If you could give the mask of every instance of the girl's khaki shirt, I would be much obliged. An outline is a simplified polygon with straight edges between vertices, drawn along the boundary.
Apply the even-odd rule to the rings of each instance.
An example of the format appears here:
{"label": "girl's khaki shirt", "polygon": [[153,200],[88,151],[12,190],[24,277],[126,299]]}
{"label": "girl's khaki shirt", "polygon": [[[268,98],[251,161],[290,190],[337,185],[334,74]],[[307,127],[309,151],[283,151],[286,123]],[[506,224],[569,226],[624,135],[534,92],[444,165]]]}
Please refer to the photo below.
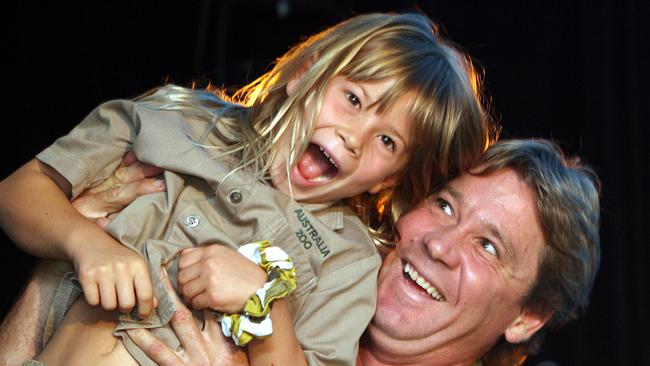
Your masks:
{"label": "girl's khaki shirt", "polygon": [[[37,159],[53,167],[72,184],[74,196],[112,175],[124,154],[132,149],[140,160],[165,169],[166,192],[140,197],[116,217],[106,230],[126,246],[143,255],[148,262],[158,300],[157,314],[145,322],[124,315],[115,332],[122,337],[131,354],[143,365],[155,365],[128,337],[123,329],[138,327],[161,327],[156,330],[172,347],[178,346],[178,341],[167,325],[174,311],[171,298],[160,281],[161,267],[165,267],[171,278],[175,280],[177,272],[177,254],[185,247],[218,243],[234,248],[251,241],[268,240],[288,253],[296,264],[298,287],[288,300],[298,338],[311,365],[354,365],[360,337],[373,316],[376,302],[376,277],[381,260],[362,222],[342,203],[318,204],[300,204],[278,191],[240,172],[232,173],[227,159],[217,156],[220,143],[214,135],[199,144],[195,140],[206,131],[209,123],[196,119],[189,120],[179,112],[154,109],[131,101],[119,100],[105,103],[97,108],[66,136],[62,137],[38,155]],[[60,288],[60,293],[73,294],[74,281],[66,281]],[[52,314],[62,314],[63,309],[52,309]]]}

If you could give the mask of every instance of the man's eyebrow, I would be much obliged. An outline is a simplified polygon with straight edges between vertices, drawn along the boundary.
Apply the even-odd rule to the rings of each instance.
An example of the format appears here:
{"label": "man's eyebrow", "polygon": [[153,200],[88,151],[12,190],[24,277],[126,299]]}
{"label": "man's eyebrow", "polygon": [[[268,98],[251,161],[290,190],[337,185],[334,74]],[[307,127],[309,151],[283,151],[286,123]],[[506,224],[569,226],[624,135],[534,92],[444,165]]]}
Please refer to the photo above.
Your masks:
{"label": "man's eyebrow", "polygon": [[461,207],[465,205],[465,195],[461,192],[453,187],[450,182],[445,185],[441,190],[440,188],[440,192],[447,192],[458,204]]}
{"label": "man's eyebrow", "polygon": [[[502,258],[507,262],[512,261],[513,251],[513,247],[511,242],[506,236],[502,234],[497,225],[492,222],[487,221],[483,221],[487,226],[490,232],[502,245],[499,246],[503,248],[503,253],[501,253]],[[442,191],[447,191],[455,200],[459,202],[461,206],[464,204],[464,195],[459,191],[449,184],[448,184],[440,190]]]}
{"label": "man's eyebrow", "polygon": [[502,245],[504,252],[502,256],[506,262],[510,261],[512,259],[513,249],[512,244],[505,235],[504,236],[497,226],[493,222],[486,221],[485,223],[493,236],[497,238],[497,239]]}
{"label": "man's eyebrow", "polygon": [[464,205],[464,196],[462,193],[455,189],[449,184],[448,184],[442,188],[441,191],[447,191],[455,200],[459,202],[461,206]]}

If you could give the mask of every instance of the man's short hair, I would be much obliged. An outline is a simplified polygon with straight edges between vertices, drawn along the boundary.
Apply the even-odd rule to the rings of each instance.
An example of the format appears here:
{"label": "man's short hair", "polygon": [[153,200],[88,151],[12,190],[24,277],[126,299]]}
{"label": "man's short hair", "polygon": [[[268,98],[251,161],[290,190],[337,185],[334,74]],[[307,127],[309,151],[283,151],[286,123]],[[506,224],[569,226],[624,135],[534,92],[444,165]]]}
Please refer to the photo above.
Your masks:
{"label": "man's short hair", "polygon": [[586,309],[589,296],[600,262],[599,221],[600,214],[599,203],[600,182],[594,172],[577,158],[566,158],[558,146],[547,140],[502,140],[488,149],[481,165],[471,174],[484,175],[502,168],[513,168],[529,186],[536,195],[537,213],[545,241],[535,282],[523,301],[523,311],[548,319],[544,327],[526,342],[519,345],[510,345],[503,339],[484,357],[484,365],[517,364],[525,359],[525,355],[538,352],[546,329],[557,328],[574,318]]}

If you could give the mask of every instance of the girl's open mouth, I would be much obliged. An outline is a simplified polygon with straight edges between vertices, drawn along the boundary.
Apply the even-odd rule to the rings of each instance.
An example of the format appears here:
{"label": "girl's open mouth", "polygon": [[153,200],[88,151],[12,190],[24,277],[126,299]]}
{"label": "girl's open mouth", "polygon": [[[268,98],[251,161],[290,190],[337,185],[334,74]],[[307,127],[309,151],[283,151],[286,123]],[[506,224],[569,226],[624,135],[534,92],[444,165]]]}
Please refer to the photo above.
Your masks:
{"label": "girl's open mouth", "polygon": [[339,173],[339,167],[326,150],[316,144],[310,143],[308,147],[299,160],[296,165],[299,172],[308,182],[324,182],[329,181],[337,177]]}

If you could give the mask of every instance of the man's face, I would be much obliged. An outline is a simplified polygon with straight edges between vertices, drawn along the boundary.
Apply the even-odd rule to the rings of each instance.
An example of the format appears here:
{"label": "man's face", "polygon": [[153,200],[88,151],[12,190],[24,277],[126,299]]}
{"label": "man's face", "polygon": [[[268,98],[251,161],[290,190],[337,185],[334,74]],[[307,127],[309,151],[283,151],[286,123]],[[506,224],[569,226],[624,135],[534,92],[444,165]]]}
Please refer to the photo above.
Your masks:
{"label": "man's face", "polygon": [[483,177],[465,175],[452,181],[443,189],[400,218],[397,224],[401,237],[396,249],[386,257],[378,278],[378,301],[377,310],[367,334],[377,356],[395,357],[399,360],[434,364],[432,360],[445,364],[474,360],[487,351],[509,327],[514,325],[521,314],[523,298],[534,282],[543,245],[543,236],[536,212],[535,196],[526,183],[512,169],[502,169]]}

